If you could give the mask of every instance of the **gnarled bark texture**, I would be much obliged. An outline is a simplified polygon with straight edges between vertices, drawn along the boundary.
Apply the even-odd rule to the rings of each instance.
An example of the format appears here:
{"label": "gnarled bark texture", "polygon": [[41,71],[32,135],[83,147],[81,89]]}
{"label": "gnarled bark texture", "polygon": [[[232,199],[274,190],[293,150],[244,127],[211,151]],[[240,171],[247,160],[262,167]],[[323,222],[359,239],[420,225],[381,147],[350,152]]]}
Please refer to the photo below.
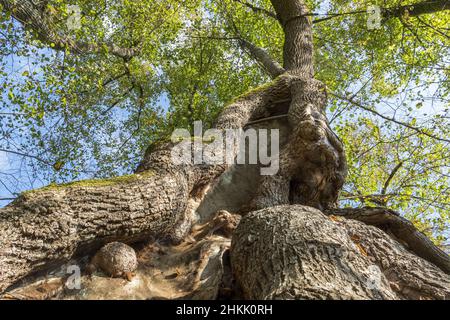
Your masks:
{"label": "gnarled bark texture", "polygon": [[368,207],[364,208],[351,208],[335,209],[330,212],[337,216],[343,216],[349,219],[357,220],[369,225],[375,226],[388,233],[390,236],[399,241],[407,248],[419,256],[431,262],[450,275],[450,260],[448,255],[439,248],[435,246],[431,240],[427,238],[424,234],[417,230],[411,222],[400,216],[397,212],[384,208],[377,208]]}
{"label": "gnarled bark texture", "polygon": [[[25,288],[20,280],[27,278],[37,279],[35,273],[55,269],[71,259],[77,261],[80,256],[91,256],[95,249],[108,242],[119,241],[130,243],[141,241],[156,245],[159,239],[173,240],[164,250],[169,254],[148,254],[145,248],[138,252],[138,274],[134,286],[127,286],[112,293],[107,288],[118,280],[98,279],[87,283],[82,294],[73,298],[122,298],[127,296],[139,298],[155,298],[167,287],[191,291],[163,298],[217,298],[224,281],[230,284],[233,277],[225,263],[229,239],[211,237],[218,229],[214,227],[193,237],[191,232],[193,225],[218,220],[226,236],[230,236],[239,218],[227,224],[220,219],[211,219],[213,214],[227,205],[244,214],[256,208],[262,208],[245,216],[232,237],[231,260],[233,272],[246,298],[393,299],[413,298],[430,299],[449,299],[449,257],[437,248],[410,224],[383,209],[341,210],[333,209],[348,169],[342,144],[330,128],[325,116],[326,86],[314,78],[312,28],[304,0],[271,0],[285,35],[283,67],[270,59],[269,54],[247,42],[240,41],[273,77],[283,73],[270,83],[243,95],[224,108],[215,125],[216,129],[240,129],[276,116],[285,115],[279,125],[287,133],[279,155],[279,173],[273,176],[254,177],[254,171],[227,165],[176,165],[171,158],[173,149],[191,141],[164,143],[149,149],[134,175],[108,180],[88,181],[59,186],[52,186],[26,193],[0,211],[0,293],[6,290],[25,297],[33,296],[44,289],[35,283]],[[49,25],[27,1],[0,1],[2,5],[27,25],[41,32]],[[227,195],[222,194],[236,178],[246,182],[233,184],[235,196],[255,188],[255,193],[226,203]],[[51,29],[42,38],[75,49],[84,47],[61,39]],[[167,277],[164,282],[160,274],[154,272],[157,267],[169,270]],[[116,49],[116,55],[128,58],[133,53]],[[50,286],[52,291],[63,282],[59,277]],[[189,268],[180,271],[180,261]],[[155,282],[149,291],[149,279]],[[236,147],[230,157],[238,153]]]}
{"label": "gnarled bark texture", "polygon": [[158,237],[175,235],[174,228],[181,220],[187,203],[189,184],[182,172],[158,174],[147,173],[134,178],[130,181],[104,186],[76,186],[38,191],[23,195],[11,205],[0,211],[0,291],[30,273],[48,268],[52,264],[67,260],[77,253],[94,249],[100,245],[112,241],[134,241],[151,236]]}
{"label": "gnarled bark texture", "polygon": [[[11,204],[0,210],[0,292],[24,277],[35,272],[45,270],[81,252],[85,253],[111,241],[133,242],[144,239],[169,238],[179,242],[185,236],[196,219],[195,211],[207,188],[226,169],[226,165],[176,165],[171,160],[172,143],[165,143],[149,151],[136,171],[136,175],[117,179],[82,182],[61,186],[49,187],[23,194]],[[217,121],[217,128],[241,128],[252,119],[260,117],[266,114],[275,101],[286,99],[289,95],[291,76],[282,76],[269,85],[249,93],[239,98],[227,107]]]}

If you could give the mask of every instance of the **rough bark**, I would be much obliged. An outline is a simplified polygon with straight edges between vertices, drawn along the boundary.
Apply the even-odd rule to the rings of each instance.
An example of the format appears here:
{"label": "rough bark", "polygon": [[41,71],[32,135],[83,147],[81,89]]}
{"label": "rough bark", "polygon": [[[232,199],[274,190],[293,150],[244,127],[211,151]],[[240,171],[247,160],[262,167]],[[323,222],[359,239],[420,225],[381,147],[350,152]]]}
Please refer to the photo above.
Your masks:
{"label": "rough bark", "polygon": [[253,299],[450,299],[450,277],[432,264],[406,250],[401,244],[379,229],[354,220],[343,219],[332,219],[314,208],[296,205],[272,207],[253,212],[242,219],[232,239],[231,252],[231,261],[233,272],[246,298]]}
{"label": "rough bark", "polygon": [[[23,194],[11,204],[0,210],[0,292],[24,277],[38,271],[46,270],[59,263],[66,261],[80,252],[87,253],[107,242],[116,241],[133,242],[148,238],[170,238],[175,241],[180,241],[185,236],[196,219],[195,212],[207,188],[225,169],[226,165],[175,165],[171,160],[172,143],[164,143],[150,150],[136,171],[138,175],[108,180],[78,182],[64,186],[52,186]],[[217,121],[217,128],[242,128],[249,120],[265,115],[276,100],[285,99],[289,96],[290,77],[280,77],[269,85],[253,91],[239,98],[227,107]]]}
{"label": "rough bark", "polygon": [[[215,124],[217,129],[239,129],[268,117],[288,112],[284,125],[291,131],[286,144],[281,149],[279,174],[262,178],[251,206],[265,209],[250,214],[243,219],[234,236],[231,257],[235,274],[247,298],[336,298],[375,299],[420,298],[428,299],[449,298],[449,278],[439,268],[409,252],[394,237],[407,244],[421,256],[446,270],[448,260],[415,233],[405,232],[398,219],[390,227],[391,237],[378,227],[368,226],[372,218],[361,222],[344,218],[340,219],[330,218],[310,207],[329,209],[333,207],[346,176],[347,168],[342,144],[329,127],[325,114],[326,97],[325,86],[314,78],[311,22],[304,2],[296,0],[271,0],[285,33],[284,58],[284,73],[269,84],[245,94],[226,107]],[[209,189],[221,191],[217,178],[228,169],[228,165],[174,165],[171,160],[172,143],[165,143],[149,149],[134,175],[111,180],[84,182],[63,186],[53,186],[21,195],[15,202],[0,210],[0,291],[19,285],[18,281],[37,272],[51,269],[79,255],[88,255],[105,242],[120,241],[131,243],[143,240],[166,238],[179,242],[186,238],[194,223],[210,218],[213,210],[197,211]],[[189,247],[195,252],[206,253],[207,259],[185,252],[181,255],[176,246],[170,246],[175,260],[186,253],[184,261],[201,271],[184,287],[194,294],[170,297],[201,297],[216,298],[219,279],[224,275],[223,256],[228,245],[221,240],[213,244],[206,241],[210,233],[203,233],[198,245]],[[108,280],[102,290],[94,282],[90,288],[107,296]],[[150,276],[157,277],[154,273],[143,273],[141,285],[145,287]],[[201,282],[204,271],[210,281],[204,287],[192,285]],[[269,57],[258,51],[255,57],[271,64]],[[269,67],[276,74],[283,71],[272,63]],[[155,293],[145,292],[138,297],[156,297]],[[342,215],[344,211],[327,211],[328,214]],[[282,204],[301,204],[309,206],[274,206]],[[369,284],[379,274],[376,285]],[[123,297],[126,291],[118,291],[117,296]],[[346,213],[351,217],[362,216]]]}
{"label": "rough bark", "polygon": [[164,174],[148,173],[134,178],[130,181],[115,183],[111,185],[71,186],[31,192],[22,196],[12,204],[0,211],[0,291],[32,272],[47,269],[56,263],[68,260],[78,252],[87,252],[106,242],[115,241],[135,241],[151,236],[157,237],[170,236],[176,237],[174,227],[182,221],[188,199],[189,183],[182,171]]}
{"label": "rough bark", "polygon": [[264,50],[256,46],[252,43],[244,39],[239,39],[238,41],[243,49],[248,51],[253,58],[259,63],[272,78],[275,78],[284,73],[285,69],[276,61],[272,59],[268,53]]}
{"label": "rough bark", "polygon": [[330,212],[334,215],[341,216],[346,218],[360,221],[366,224],[375,226],[387,232],[395,239],[399,241],[416,254],[426,260],[431,262],[450,275],[450,256],[436,246],[408,220],[402,217],[396,212],[383,207],[377,208],[367,207],[365,208],[351,208],[335,209]]}

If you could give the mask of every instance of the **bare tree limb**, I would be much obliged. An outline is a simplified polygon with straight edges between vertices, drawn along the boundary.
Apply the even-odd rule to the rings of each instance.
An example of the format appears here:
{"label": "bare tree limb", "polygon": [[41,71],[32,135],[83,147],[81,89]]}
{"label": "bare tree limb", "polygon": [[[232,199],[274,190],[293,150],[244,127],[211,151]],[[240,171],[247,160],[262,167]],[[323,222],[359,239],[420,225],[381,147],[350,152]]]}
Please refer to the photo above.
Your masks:
{"label": "bare tree limb", "polygon": [[445,38],[450,39],[450,35],[445,33],[441,31],[437,28],[429,24],[424,21],[420,17],[416,16],[417,20],[422,24],[430,28],[442,36],[447,37]]}
{"label": "bare tree limb", "polygon": [[[314,24],[326,21],[340,16],[356,14],[366,13],[368,11],[364,10],[359,10],[357,11],[348,12],[340,13],[335,13],[327,14],[327,16],[323,18],[316,19],[312,21],[313,23]],[[310,14],[313,15],[319,15],[317,14]]]}
{"label": "bare tree limb", "polygon": [[438,12],[443,11],[450,10],[450,1],[446,0],[432,0],[428,1],[424,1],[408,5],[404,5],[392,8],[383,8],[382,11],[384,18],[400,17],[404,15],[413,16],[411,17],[419,16],[425,14],[429,14]]}
{"label": "bare tree limb", "polygon": [[227,19],[230,26],[234,31],[236,35],[236,39],[243,50],[248,52],[251,57],[259,64],[260,64],[265,71],[273,78],[275,78],[285,72],[285,69],[275,60],[263,49],[255,45],[243,37],[239,29],[230,15]]}
{"label": "bare tree limb", "polygon": [[135,89],[135,85],[131,85],[123,94],[115,100],[113,102],[108,108],[101,113],[102,116],[105,115],[120,103]]}
{"label": "bare tree limb", "polygon": [[[433,0],[431,1],[427,1],[419,2],[414,4],[398,6],[390,8],[381,8],[381,12],[384,19],[400,18],[405,15],[412,17],[418,17],[421,15],[434,13],[442,11],[450,10],[450,2],[447,0]],[[330,20],[334,18],[343,16],[347,15],[360,14],[364,14],[368,12],[365,10],[357,10],[355,11],[346,12],[340,13],[332,13],[324,14],[326,17],[313,20],[313,24],[319,23]],[[317,16],[322,14],[315,13],[311,13],[306,16]]]}
{"label": "bare tree limb", "polygon": [[243,37],[239,35],[239,31],[234,25],[234,28],[239,36],[235,36],[231,37],[223,36],[192,36],[192,38],[202,39],[221,40],[225,40],[229,41],[236,40],[244,51],[248,52],[251,57],[273,78],[275,78],[285,72],[285,69],[281,66],[279,62],[272,58],[267,52],[267,51],[255,45],[249,41],[244,39]]}
{"label": "bare tree limb", "polygon": [[[132,242],[147,239],[170,239],[181,241],[194,223],[197,208],[207,189],[228,166],[224,164],[196,166],[192,164],[177,165],[172,158],[174,143],[166,142],[148,149],[135,174],[104,180],[88,180],[59,186],[51,185],[42,189],[24,193],[17,198],[15,202],[0,210],[0,292],[29,275],[48,270],[62,262],[81,254],[86,254],[107,242],[116,241]],[[279,77],[269,85],[249,92],[241,96],[225,108],[217,120],[215,127],[222,130],[242,128],[253,118],[266,113],[266,108],[274,99],[288,99],[293,78],[287,75]],[[190,140],[176,144],[191,144]]]}
{"label": "bare tree limb", "polygon": [[53,166],[54,165],[45,160],[37,156],[28,154],[22,152],[11,150],[4,149],[0,149],[0,152],[10,153],[13,154],[25,157],[34,159],[44,164],[51,166]]}
{"label": "bare tree limb", "polygon": [[[360,193],[356,194],[357,195],[343,191],[342,195],[341,200],[349,200],[358,199],[363,205],[365,200],[369,200],[375,203],[382,203],[382,201],[386,202],[389,198],[397,198],[399,197],[412,199],[416,200],[430,204],[434,207],[444,210],[447,210],[450,205],[450,203],[441,202],[434,199],[429,199],[422,197],[416,196],[411,194],[401,193],[374,194],[364,195]],[[378,199],[384,199],[381,201]]]}
{"label": "bare tree limb", "polygon": [[390,183],[395,175],[402,166],[404,162],[402,161],[400,161],[394,168],[391,172],[382,189],[381,194],[386,194],[387,188],[388,188]]}

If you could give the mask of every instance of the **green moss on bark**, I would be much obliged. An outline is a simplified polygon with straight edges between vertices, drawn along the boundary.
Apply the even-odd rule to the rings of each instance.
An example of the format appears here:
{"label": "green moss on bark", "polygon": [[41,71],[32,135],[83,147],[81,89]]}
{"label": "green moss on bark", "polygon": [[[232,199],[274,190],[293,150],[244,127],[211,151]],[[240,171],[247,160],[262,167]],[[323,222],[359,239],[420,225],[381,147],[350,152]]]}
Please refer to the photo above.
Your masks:
{"label": "green moss on bark", "polygon": [[151,176],[155,173],[150,170],[137,174],[132,174],[115,177],[103,179],[92,179],[76,181],[60,184],[52,183],[44,187],[23,192],[21,195],[29,195],[33,193],[56,190],[81,187],[81,188],[88,187],[101,187],[129,183]]}

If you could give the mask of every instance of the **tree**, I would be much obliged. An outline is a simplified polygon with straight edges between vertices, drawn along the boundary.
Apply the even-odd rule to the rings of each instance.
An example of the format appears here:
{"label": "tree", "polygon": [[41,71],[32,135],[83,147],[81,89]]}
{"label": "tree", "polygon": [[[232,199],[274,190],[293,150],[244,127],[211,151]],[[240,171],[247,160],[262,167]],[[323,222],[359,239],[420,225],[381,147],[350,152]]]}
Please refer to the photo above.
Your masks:
{"label": "tree", "polygon": [[[383,99],[389,102],[404,87],[408,95],[403,100],[411,103],[425,96],[418,89],[411,89],[411,84],[439,83],[439,98],[445,98],[448,92],[448,62],[444,59],[448,50],[448,0],[388,5],[380,9],[381,30],[366,31],[366,3],[331,1],[325,17],[314,18],[322,8],[319,3],[296,0],[282,1],[151,1],[73,2],[81,7],[83,28],[73,31],[67,23],[70,12],[62,1],[0,1],[5,13],[5,53],[37,57],[40,70],[24,70],[21,81],[4,81],[10,103],[18,108],[9,112],[32,133],[27,142],[37,141],[41,149],[50,149],[44,156],[3,148],[7,152],[15,152],[53,168],[60,178],[77,178],[90,157],[95,159],[99,176],[119,173],[110,166],[115,163],[127,166],[150,144],[132,175],[49,186],[23,193],[0,212],[0,292],[18,285],[18,281],[54,267],[70,259],[89,254],[106,242],[121,241],[128,243],[164,239],[174,244],[185,241],[199,224],[217,220],[214,212],[221,210],[239,211],[244,217],[232,237],[231,267],[245,298],[449,298],[450,257],[405,218],[383,206],[390,205],[413,216],[417,226],[441,243],[448,225],[448,156],[448,109],[434,116],[429,126],[413,117],[398,118],[405,111],[400,104],[393,116],[379,106]],[[192,129],[193,121],[200,119],[215,129],[239,129],[260,124],[280,127],[283,137],[279,157],[279,172],[272,176],[261,176],[253,170],[224,164],[178,165],[171,160],[171,151],[193,141],[168,141],[167,137],[177,126]],[[223,202],[213,200],[224,192],[221,183],[230,178],[237,198]],[[355,200],[380,207],[338,208],[338,204]],[[170,98],[171,108],[167,113],[154,107],[164,94]],[[125,128],[116,142],[101,143],[105,136],[114,138],[120,117]],[[380,281],[374,289],[366,283],[377,272]],[[324,272],[305,288],[304,279],[312,279],[310,272]],[[350,275],[354,278],[329,278],[325,272]],[[267,243],[274,243],[272,260],[266,258]],[[265,83],[233,99],[223,108],[224,103],[243,90]],[[10,135],[17,127],[12,123],[3,130]],[[421,266],[412,273],[401,271],[416,264]],[[217,296],[218,281],[213,281],[213,289],[210,297]],[[299,263],[310,267],[316,262],[317,269],[299,269]],[[107,146],[117,149],[113,154],[102,153]],[[423,214],[423,202],[434,210]],[[225,266],[219,262],[216,267],[224,275]],[[357,113],[350,105],[375,117]],[[52,130],[45,131],[45,124],[52,124]],[[286,259],[285,251],[295,260]],[[340,120],[333,128],[329,123]],[[369,105],[378,102],[378,109]]]}

